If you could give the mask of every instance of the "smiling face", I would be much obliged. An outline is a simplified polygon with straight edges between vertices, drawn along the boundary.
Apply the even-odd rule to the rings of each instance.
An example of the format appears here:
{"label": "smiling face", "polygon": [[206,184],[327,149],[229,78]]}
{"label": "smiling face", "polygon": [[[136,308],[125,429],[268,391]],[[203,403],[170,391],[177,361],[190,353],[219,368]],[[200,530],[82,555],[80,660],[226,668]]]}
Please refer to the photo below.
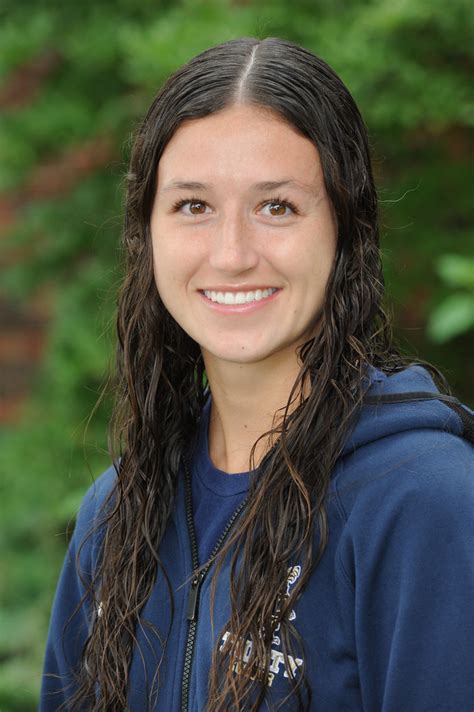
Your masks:
{"label": "smiling face", "polygon": [[242,363],[251,363],[278,356],[295,360],[295,348],[305,341],[317,323],[336,250],[337,232],[325,186],[318,153],[313,143],[277,115],[264,109],[243,105],[237,105],[206,117],[182,123],[168,143],[159,162],[156,193],[151,219],[155,280],[161,299],[170,313],[187,334],[200,345],[206,364],[212,359]]}

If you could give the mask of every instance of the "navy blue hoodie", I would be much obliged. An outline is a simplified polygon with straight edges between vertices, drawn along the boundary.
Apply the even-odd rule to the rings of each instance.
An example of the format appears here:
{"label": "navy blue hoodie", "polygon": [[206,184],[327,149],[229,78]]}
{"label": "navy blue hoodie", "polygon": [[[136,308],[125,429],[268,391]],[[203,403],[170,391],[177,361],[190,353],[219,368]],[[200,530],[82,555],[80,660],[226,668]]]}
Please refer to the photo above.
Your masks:
{"label": "navy blue hoodie", "polygon": [[[472,447],[465,436],[472,413],[439,396],[429,374],[417,366],[388,377],[374,370],[368,400],[334,470],[326,502],[329,526],[329,544],[290,616],[304,640],[304,650],[285,665],[278,633],[275,629],[267,681],[267,704],[262,709],[275,709],[289,692],[288,673],[298,676],[303,668],[312,692],[310,710],[317,712],[470,712],[474,709],[474,471]],[[187,523],[191,495],[180,479],[175,508],[160,547],[161,558],[170,579],[174,601],[173,618],[165,579],[160,575],[140,617],[130,671],[128,691],[129,708],[134,712],[191,710],[196,712],[205,710],[211,654],[229,617],[228,568],[224,565],[217,590],[213,633],[210,620],[210,581],[213,567],[197,587],[191,580],[197,545]],[[79,544],[98,513],[115,480],[115,469],[109,468],[86,493],[60,577],[53,607],[46,650],[40,712],[52,712],[71,695],[72,670],[78,662],[91,621],[98,612],[85,605],[73,618],[63,639],[61,631],[84,593],[84,585],[76,573],[74,561]],[[91,539],[81,550],[81,564],[87,580],[96,564],[101,538]],[[288,569],[288,592],[302,573],[299,561]],[[165,650],[146,622],[168,637]],[[296,704],[288,701],[280,709],[297,710]],[[154,685],[160,658],[158,694]]]}

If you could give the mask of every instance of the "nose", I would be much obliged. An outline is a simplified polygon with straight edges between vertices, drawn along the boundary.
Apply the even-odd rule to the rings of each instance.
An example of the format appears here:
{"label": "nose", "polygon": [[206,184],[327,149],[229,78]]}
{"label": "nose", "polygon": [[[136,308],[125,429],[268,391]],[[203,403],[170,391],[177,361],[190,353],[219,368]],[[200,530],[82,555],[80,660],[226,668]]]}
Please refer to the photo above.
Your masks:
{"label": "nose", "polygon": [[209,264],[214,270],[233,274],[238,274],[252,269],[258,262],[258,252],[253,230],[244,216],[245,215],[235,213],[225,216],[215,228],[215,234],[212,240],[209,256]]}

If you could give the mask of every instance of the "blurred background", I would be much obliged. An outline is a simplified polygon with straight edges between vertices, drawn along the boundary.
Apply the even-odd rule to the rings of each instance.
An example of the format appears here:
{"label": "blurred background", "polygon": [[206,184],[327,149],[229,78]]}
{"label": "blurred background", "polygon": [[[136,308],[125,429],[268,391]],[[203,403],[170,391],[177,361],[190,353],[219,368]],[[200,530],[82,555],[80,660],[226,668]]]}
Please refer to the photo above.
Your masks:
{"label": "blurred background", "polygon": [[1,517],[0,712],[28,712],[37,708],[43,651],[54,589],[77,508],[88,484],[108,466],[106,425],[111,405],[106,397],[91,416],[113,354],[115,294],[120,277],[123,184],[130,147],[130,134],[168,74],[199,51],[236,36],[279,36],[298,42],[330,62],[352,92],[368,124],[382,209],[382,242],[390,307],[394,315],[396,334],[405,352],[437,364],[449,378],[456,396],[473,405],[474,275],[469,159],[472,143],[473,108],[469,88],[474,17],[470,0],[330,0],[180,0],[82,0],[81,4],[56,0],[3,0],[0,6],[0,492]]}

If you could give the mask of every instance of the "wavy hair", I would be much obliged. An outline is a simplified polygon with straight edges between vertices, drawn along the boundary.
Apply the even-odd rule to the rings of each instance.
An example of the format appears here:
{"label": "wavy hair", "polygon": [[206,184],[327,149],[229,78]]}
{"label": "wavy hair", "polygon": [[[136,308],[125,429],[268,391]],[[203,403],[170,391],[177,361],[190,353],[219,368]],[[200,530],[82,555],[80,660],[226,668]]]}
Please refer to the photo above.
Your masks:
{"label": "wavy hair", "polygon": [[[126,709],[130,661],[140,614],[153,589],[157,576],[167,576],[160,558],[160,543],[174,504],[183,453],[196,428],[205,398],[205,372],[200,348],[171,317],[161,300],[154,281],[150,225],[158,163],[167,143],[184,120],[199,119],[239,103],[269,108],[311,140],[319,152],[326,188],[338,225],[337,248],[318,328],[298,352],[301,368],[286,405],[279,412],[271,431],[262,435],[271,445],[261,463],[255,463],[255,443],[248,468],[258,467],[246,506],[214,564],[213,593],[225,557],[231,556],[230,613],[225,644],[214,651],[209,681],[209,711],[256,711],[264,699],[273,632],[277,624],[288,671],[289,656],[303,658],[304,639],[288,617],[322,555],[329,537],[324,503],[331,474],[361,405],[368,383],[367,370],[371,365],[392,373],[406,364],[392,344],[390,328],[382,303],[384,289],[379,244],[378,209],[366,128],[353,99],[340,78],[325,62],[299,45],[277,38],[240,38],[208,49],[177,70],[161,88],[135,135],[128,173],[123,241],[126,255],[125,275],[118,300],[116,378],[117,401],[111,424],[111,455],[117,470],[117,480],[101,525],[105,534],[91,594],[101,604],[101,616],[95,615],[82,657],[77,686],[67,708],[110,712]],[[311,693],[303,669],[290,675],[290,693],[300,711],[310,708]],[[298,559],[303,573],[286,597],[288,569]],[[248,640],[253,642],[243,675],[234,674]],[[173,606],[171,587],[166,605]]]}

